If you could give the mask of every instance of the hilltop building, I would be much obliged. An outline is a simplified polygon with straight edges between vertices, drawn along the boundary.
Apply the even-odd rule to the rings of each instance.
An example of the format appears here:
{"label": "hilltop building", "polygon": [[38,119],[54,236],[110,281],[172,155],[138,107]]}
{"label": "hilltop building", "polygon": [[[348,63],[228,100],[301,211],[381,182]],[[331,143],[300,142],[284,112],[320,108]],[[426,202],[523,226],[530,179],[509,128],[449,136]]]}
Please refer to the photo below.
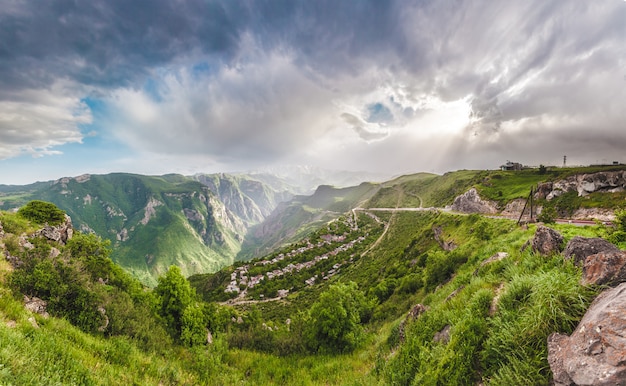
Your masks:
{"label": "hilltop building", "polygon": [[504,171],[517,171],[522,170],[522,166],[523,167],[521,163],[513,162],[507,160],[507,162],[503,165],[500,166],[501,170]]}

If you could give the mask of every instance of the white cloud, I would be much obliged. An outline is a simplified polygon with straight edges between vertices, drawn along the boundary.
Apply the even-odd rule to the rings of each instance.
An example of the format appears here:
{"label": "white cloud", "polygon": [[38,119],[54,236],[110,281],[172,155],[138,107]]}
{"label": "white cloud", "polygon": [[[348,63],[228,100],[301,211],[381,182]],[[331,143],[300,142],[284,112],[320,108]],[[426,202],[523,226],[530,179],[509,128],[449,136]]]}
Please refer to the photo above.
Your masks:
{"label": "white cloud", "polygon": [[58,81],[49,89],[27,89],[11,92],[0,92],[0,145],[0,159],[5,159],[27,154],[37,157],[48,155],[61,154],[55,148],[64,144],[82,142],[81,125],[92,123],[92,117],[90,109],[79,97],[79,93],[70,85]]}

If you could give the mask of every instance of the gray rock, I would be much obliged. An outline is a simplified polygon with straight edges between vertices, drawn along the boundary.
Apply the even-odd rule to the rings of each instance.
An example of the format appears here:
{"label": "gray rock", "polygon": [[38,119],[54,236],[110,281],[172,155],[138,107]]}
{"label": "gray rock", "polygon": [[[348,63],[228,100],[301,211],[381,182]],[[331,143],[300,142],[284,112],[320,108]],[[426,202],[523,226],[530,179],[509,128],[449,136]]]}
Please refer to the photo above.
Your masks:
{"label": "gray rock", "polygon": [[626,386],[626,337],[624,333],[626,329],[626,282],[615,288],[605,291],[596,298],[575,330],[570,337],[560,334],[552,334],[548,339],[548,361],[553,374],[553,379],[556,386],[584,385],[611,386],[619,385]]}
{"label": "gray rock", "polygon": [[46,226],[35,235],[40,235],[50,240],[55,241],[63,245],[69,240],[73,237],[73,230],[71,218],[67,215],[65,215],[65,220],[63,223],[56,226]]}
{"label": "gray rock", "polygon": [[497,253],[493,255],[481,263],[480,266],[482,267],[486,265],[490,264],[494,262],[500,261],[508,257],[510,255],[506,252],[497,252]]}
{"label": "gray rock", "polygon": [[442,330],[438,332],[434,335],[433,340],[435,342],[446,344],[449,343],[450,339],[450,335],[451,327],[450,325],[446,325]]}
{"label": "gray rock", "polygon": [[25,303],[24,307],[31,312],[39,314],[46,318],[50,316],[49,315],[46,310],[47,306],[47,302],[39,298],[35,297],[29,297],[25,295],[24,298],[24,303]]}
{"label": "gray rock", "polygon": [[574,259],[574,263],[579,266],[583,265],[587,257],[602,252],[619,252],[619,249],[613,244],[601,238],[587,238],[579,236],[574,236],[568,243],[564,251],[564,257],[567,259]]}
{"label": "gray rock", "polygon": [[563,240],[563,236],[556,231],[550,228],[546,227],[542,225],[538,225],[538,226],[531,244],[532,244],[532,250],[546,256],[551,254],[560,253],[564,239]]}
{"label": "gray rock", "polygon": [[465,213],[479,213],[494,214],[498,212],[497,205],[489,201],[482,200],[475,188],[471,188],[469,191],[455,198],[451,208],[454,211]]}
{"label": "gray rock", "polygon": [[440,226],[433,226],[432,230],[433,230],[435,240],[436,240],[443,250],[447,251],[451,251],[455,249],[456,249],[457,245],[452,241],[448,241],[444,240],[443,235],[443,228]]}

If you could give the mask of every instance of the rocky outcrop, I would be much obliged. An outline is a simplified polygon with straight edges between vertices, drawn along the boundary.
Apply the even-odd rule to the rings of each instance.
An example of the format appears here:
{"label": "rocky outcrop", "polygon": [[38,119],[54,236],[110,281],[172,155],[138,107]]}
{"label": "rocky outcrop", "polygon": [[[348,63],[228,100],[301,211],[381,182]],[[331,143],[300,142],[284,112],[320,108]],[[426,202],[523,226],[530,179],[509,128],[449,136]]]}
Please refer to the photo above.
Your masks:
{"label": "rocky outcrop", "polygon": [[597,220],[603,222],[610,222],[615,220],[615,215],[614,211],[610,209],[594,208],[579,208],[574,211],[571,216],[571,219],[580,220]]}
{"label": "rocky outcrop", "polygon": [[443,235],[443,228],[440,226],[433,226],[432,230],[433,230],[435,240],[437,241],[441,248],[445,250],[446,251],[450,251],[454,250],[457,246],[453,241],[448,241],[444,240]]}
{"label": "rocky outcrop", "polygon": [[585,385],[595,385],[600,386],[607,385],[626,385],[626,337],[624,333],[626,329],[626,282],[615,288],[605,291],[596,298],[571,336],[556,333],[549,336],[548,341],[548,361],[553,374],[553,378],[555,386]]}
{"label": "rocky outcrop", "polygon": [[451,210],[464,213],[475,213],[494,214],[498,212],[496,204],[492,202],[481,199],[476,189],[474,187],[460,196],[456,197],[451,207]]}
{"label": "rocky outcrop", "polygon": [[140,222],[141,224],[146,225],[147,225],[151,218],[155,216],[156,214],[156,208],[159,206],[163,205],[163,203],[153,197],[151,197],[147,203],[145,208],[144,209],[144,217]]}
{"label": "rocky outcrop", "polygon": [[484,261],[480,264],[480,267],[499,261],[503,260],[509,256],[509,253],[505,252],[497,252],[497,253],[493,255]]}
{"label": "rocky outcrop", "polygon": [[547,182],[539,184],[536,195],[537,198],[550,200],[563,194],[570,191],[576,191],[579,196],[585,196],[594,192],[618,192],[626,190],[626,171],[607,171],[588,174],[577,174],[555,182]]}
{"label": "rocky outcrop", "polygon": [[583,267],[583,272],[582,285],[605,285],[614,286],[626,281],[626,251],[618,251],[616,252],[603,252],[593,255],[587,257]]}
{"label": "rocky outcrop", "polygon": [[533,251],[545,256],[561,252],[562,248],[563,240],[564,242],[563,236],[556,231],[550,228],[546,227],[542,225],[538,225],[537,229],[531,243]]}
{"label": "rocky outcrop", "polygon": [[409,312],[404,320],[400,323],[399,328],[399,341],[404,342],[406,337],[405,334],[406,324],[415,320],[421,316],[425,312],[428,310],[428,306],[420,304],[415,304]]}
{"label": "rocky outcrop", "polygon": [[29,297],[25,295],[24,298],[24,307],[31,312],[39,314],[46,318],[50,316],[49,315],[46,310],[47,306],[47,302],[39,298],[35,297]]}
{"label": "rocky outcrop", "polygon": [[526,200],[524,199],[515,199],[506,204],[504,210],[499,214],[506,217],[512,217],[517,218],[520,214],[524,208],[526,204]]}
{"label": "rocky outcrop", "polygon": [[66,245],[64,244],[73,237],[73,229],[72,222],[71,218],[67,215],[65,215],[65,219],[63,223],[56,226],[46,226],[35,234],[35,236],[43,236],[49,240],[57,242],[62,245]]}
{"label": "rocky outcrop", "polygon": [[451,326],[448,324],[440,331],[434,334],[433,341],[438,343],[447,344],[449,343],[450,339]]}
{"label": "rocky outcrop", "polygon": [[568,243],[564,251],[564,255],[565,259],[573,259],[576,265],[581,266],[585,264],[585,259],[589,256],[602,252],[619,252],[619,249],[613,244],[601,238],[587,238],[579,236],[574,236]]}

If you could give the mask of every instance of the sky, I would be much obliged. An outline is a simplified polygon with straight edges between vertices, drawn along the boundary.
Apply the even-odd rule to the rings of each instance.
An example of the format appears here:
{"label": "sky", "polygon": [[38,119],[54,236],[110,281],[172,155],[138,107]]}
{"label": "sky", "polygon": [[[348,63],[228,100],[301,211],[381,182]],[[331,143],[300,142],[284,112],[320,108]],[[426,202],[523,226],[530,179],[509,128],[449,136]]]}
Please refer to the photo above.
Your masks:
{"label": "sky", "polygon": [[529,165],[561,165],[565,154],[570,166],[626,160],[626,1],[620,0],[400,0],[396,1],[278,0],[89,0],[0,0],[0,184],[22,184],[90,173],[129,172],[146,174],[235,172],[284,165],[310,165],[328,169],[398,174],[423,171],[439,173],[460,169],[494,169],[509,160]]}

